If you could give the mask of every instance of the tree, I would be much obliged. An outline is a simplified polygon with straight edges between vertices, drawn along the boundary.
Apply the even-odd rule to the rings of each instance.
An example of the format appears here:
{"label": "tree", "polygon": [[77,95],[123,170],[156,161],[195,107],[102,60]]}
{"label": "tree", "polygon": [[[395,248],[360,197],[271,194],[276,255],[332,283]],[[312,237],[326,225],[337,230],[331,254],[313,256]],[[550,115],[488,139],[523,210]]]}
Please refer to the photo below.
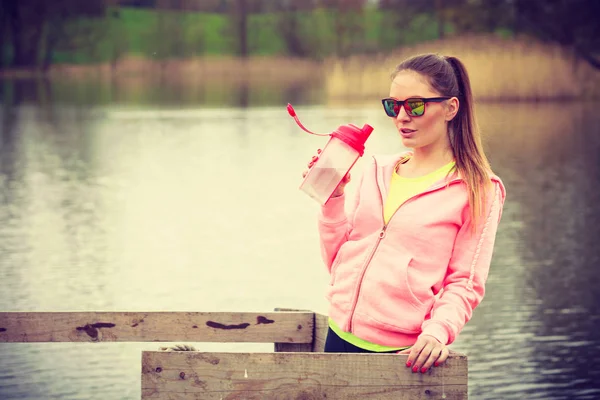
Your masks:
{"label": "tree", "polygon": [[[436,13],[435,18],[437,18],[438,24],[443,24],[444,19],[447,18],[444,13],[448,4],[448,0],[422,0],[418,1],[410,0],[380,0],[379,7],[383,12],[383,17],[380,30],[380,44],[384,49],[395,48],[406,43],[407,37],[407,30],[419,14],[431,14]],[[437,31],[439,36],[442,26],[438,26]]]}
{"label": "tree", "polygon": [[245,58],[249,55],[248,36],[249,17],[252,14],[263,12],[268,5],[269,1],[259,0],[223,0],[223,7],[229,15],[230,25],[230,30],[235,38],[236,54],[241,57]]}
{"label": "tree", "polygon": [[279,10],[279,17],[277,23],[277,31],[285,43],[288,53],[293,56],[302,57],[306,56],[308,54],[308,50],[300,34],[300,17],[297,2],[281,2],[281,9]]}
{"label": "tree", "polygon": [[2,33],[9,36],[13,54],[9,67],[38,67],[48,59],[48,52],[51,52],[56,42],[55,31],[69,20],[78,17],[104,18],[105,0],[55,0],[51,2],[44,0],[0,0],[3,11],[0,15],[4,20],[2,24],[5,28]]}
{"label": "tree", "polygon": [[[172,58],[182,58],[185,54],[183,28],[183,12],[179,11],[180,7],[179,0],[156,0],[157,23],[154,30],[154,44],[151,53],[156,54],[158,59],[164,60]],[[166,65],[163,63],[163,67]]]}
{"label": "tree", "polygon": [[334,21],[335,39],[335,51],[337,55],[342,57],[347,55],[355,50],[361,50],[360,48],[364,43],[364,26],[363,9],[367,0],[329,0],[323,2],[326,6],[335,8],[336,12],[336,16]]}
{"label": "tree", "polygon": [[127,37],[124,31],[123,26],[120,20],[121,16],[120,11],[115,8],[110,10],[107,17],[110,42],[110,54],[109,58],[112,72],[115,72],[119,61],[127,51],[128,45]]}
{"label": "tree", "polygon": [[248,0],[231,0],[228,5],[228,9],[230,17],[231,29],[236,39],[236,51],[237,55],[244,58],[248,56],[248,19],[249,15],[248,4]]}
{"label": "tree", "polygon": [[532,34],[543,40],[549,40],[574,49],[575,53],[595,68],[600,70],[600,25],[597,18],[600,13],[600,2],[596,0],[548,0],[542,1],[514,0],[515,13],[517,18],[515,22],[516,31]]}

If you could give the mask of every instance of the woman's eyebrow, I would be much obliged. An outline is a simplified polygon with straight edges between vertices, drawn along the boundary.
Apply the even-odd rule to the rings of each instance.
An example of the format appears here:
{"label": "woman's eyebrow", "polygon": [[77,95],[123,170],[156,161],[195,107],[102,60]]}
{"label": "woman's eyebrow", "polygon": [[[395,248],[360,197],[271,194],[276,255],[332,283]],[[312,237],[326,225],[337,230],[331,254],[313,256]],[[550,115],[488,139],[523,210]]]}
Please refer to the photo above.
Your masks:
{"label": "woman's eyebrow", "polygon": [[[403,98],[405,99],[418,98],[424,98],[427,96],[416,95],[412,95],[407,97]],[[397,100],[400,100],[400,98],[391,96],[391,98],[393,98]]]}

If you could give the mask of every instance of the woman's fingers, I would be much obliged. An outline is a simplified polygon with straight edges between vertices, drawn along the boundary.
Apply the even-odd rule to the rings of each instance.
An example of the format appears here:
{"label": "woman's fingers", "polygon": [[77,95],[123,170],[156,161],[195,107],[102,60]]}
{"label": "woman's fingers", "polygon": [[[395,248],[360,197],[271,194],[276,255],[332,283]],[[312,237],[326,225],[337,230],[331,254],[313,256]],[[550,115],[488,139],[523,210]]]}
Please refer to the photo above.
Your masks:
{"label": "woman's fingers", "polygon": [[310,168],[317,162],[319,158],[317,157],[319,156],[313,156],[311,160],[311,161],[306,165]]}
{"label": "woman's fingers", "polygon": [[423,364],[420,368],[421,372],[424,373],[438,360],[440,355],[442,351],[441,347],[435,346],[431,351],[431,352],[428,358]]}
{"label": "woman's fingers", "polygon": [[317,155],[313,156],[308,164],[308,166],[309,168],[317,162],[319,158],[320,152],[321,154],[321,149],[317,149]]}
{"label": "woman's fingers", "polygon": [[414,364],[413,371],[413,372],[417,372],[422,371],[423,367],[430,357],[431,354],[434,348],[435,347],[431,344],[427,344],[421,351],[417,359]]}
{"label": "woman's fingers", "polygon": [[[317,155],[313,156],[310,162],[307,163],[308,170],[309,169],[311,169],[319,159],[319,156],[323,150],[319,149],[317,151]],[[338,189],[342,190],[345,185],[350,182],[351,178],[350,172],[344,176],[344,177],[341,182],[340,186],[342,186]],[[308,173],[308,171],[304,171],[302,175],[304,179]]]}
{"label": "woman's fingers", "polygon": [[434,366],[437,367],[444,363],[447,359],[449,355],[449,349],[445,346],[444,346],[438,359],[434,362]]}
{"label": "woman's fingers", "polygon": [[417,368],[416,362],[423,348],[425,343],[419,339],[418,339],[416,343],[410,348],[409,355],[406,365],[408,367],[413,367],[414,372],[418,372],[414,369]]}
{"label": "woman's fingers", "polygon": [[[449,354],[447,347],[432,336],[425,335],[418,338],[417,342],[411,347],[406,366],[411,367],[413,372],[420,372],[424,373],[433,365],[438,366],[446,360]],[[406,354],[407,350],[400,352],[400,354]]]}
{"label": "woman's fingers", "polygon": [[[313,167],[316,162],[318,161],[319,157],[317,156],[313,156],[311,160],[307,165],[307,166],[309,169]],[[302,173],[302,177],[305,178],[308,173],[308,171],[305,171]],[[318,148],[317,153],[320,154],[321,150],[319,149]]]}

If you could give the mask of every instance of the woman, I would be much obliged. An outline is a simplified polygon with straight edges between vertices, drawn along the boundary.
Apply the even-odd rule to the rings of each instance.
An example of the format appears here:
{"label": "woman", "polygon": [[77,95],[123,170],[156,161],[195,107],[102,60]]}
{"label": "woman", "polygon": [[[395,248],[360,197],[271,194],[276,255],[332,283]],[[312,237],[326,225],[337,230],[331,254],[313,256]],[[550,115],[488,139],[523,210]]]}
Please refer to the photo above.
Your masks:
{"label": "woman", "polygon": [[[382,100],[384,111],[391,118],[404,145],[412,151],[397,156],[374,157],[362,175],[350,213],[346,213],[344,188],[351,176],[346,176],[331,198],[321,209],[319,224],[322,256],[331,275],[328,293],[330,323],[325,352],[396,352],[409,354],[407,365],[414,372],[423,372],[444,362],[448,356],[448,345],[454,341],[483,297],[497,231],[505,198],[505,189],[500,179],[492,173],[482,147],[475,119],[471,86],[465,66],[457,58],[426,54],[407,59],[398,66],[393,74],[389,97]],[[318,157],[313,157],[310,168]]]}

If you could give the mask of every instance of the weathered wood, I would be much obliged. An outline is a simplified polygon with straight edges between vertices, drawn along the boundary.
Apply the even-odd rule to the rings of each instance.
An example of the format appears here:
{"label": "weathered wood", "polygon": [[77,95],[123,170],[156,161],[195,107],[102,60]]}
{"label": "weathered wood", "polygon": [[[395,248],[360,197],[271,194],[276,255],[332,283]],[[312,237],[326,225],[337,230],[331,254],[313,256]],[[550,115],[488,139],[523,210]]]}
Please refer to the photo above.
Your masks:
{"label": "weathered wood", "polygon": [[271,343],[277,342],[300,343],[312,344],[314,312],[245,313],[223,312],[0,312],[0,342],[164,342],[181,341],[204,342],[242,342]]}
{"label": "weathered wood", "polygon": [[328,316],[319,313],[314,313],[313,344],[312,352],[323,352],[324,350],[329,324]]}
{"label": "weathered wood", "polygon": [[[310,344],[288,343],[274,343],[274,352],[323,352],[328,329],[328,316],[314,312],[314,317],[313,342]],[[284,312],[309,312],[311,311],[286,308],[276,308],[275,311]]]}
{"label": "weathered wood", "polygon": [[[274,342],[274,352],[311,352],[313,348],[313,343],[289,343]],[[293,309],[289,308],[275,308],[275,312],[311,312],[306,310]],[[314,326],[314,315],[313,317],[313,328]],[[314,336],[314,327],[312,335]]]}
{"label": "weathered wood", "polygon": [[311,343],[290,343],[274,342],[274,351],[277,352],[312,352],[313,344]]}
{"label": "weathered wood", "polygon": [[462,355],[452,355],[444,365],[432,369],[424,374],[412,372],[405,366],[407,355],[389,354],[288,353],[215,353],[193,352],[144,352],[142,354],[142,399],[187,399],[226,400],[243,399],[247,400],[294,399],[376,399],[380,400],[459,399],[467,399],[467,358]]}

